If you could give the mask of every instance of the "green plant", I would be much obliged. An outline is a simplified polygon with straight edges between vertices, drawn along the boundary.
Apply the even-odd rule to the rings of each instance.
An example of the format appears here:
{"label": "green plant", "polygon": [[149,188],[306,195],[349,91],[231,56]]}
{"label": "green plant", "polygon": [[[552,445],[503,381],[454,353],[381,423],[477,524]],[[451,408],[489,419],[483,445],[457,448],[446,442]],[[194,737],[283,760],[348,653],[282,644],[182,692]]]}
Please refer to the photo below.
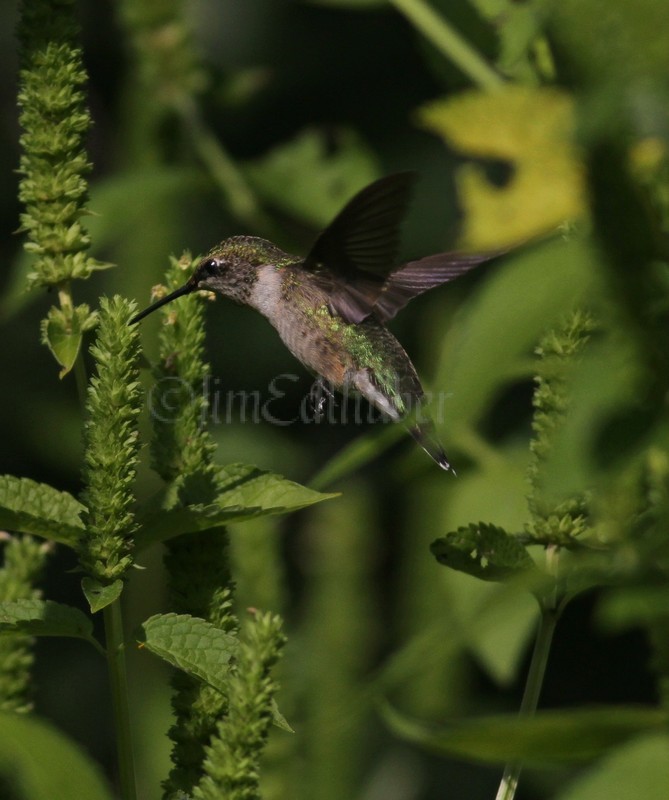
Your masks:
{"label": "green plant", "polygon": [[[41,326],[41,338],[58,362],[63,391],[76,382],[79,408],[65,413],[56,393],[22,403],[50,458],[28,475],[58,470],[54,485],[6,474],[0,478],[3,565],[0,571],[0,794],[22,798],[111,797],[96,762],[33,712],[35,637],[70,637],[106,659],[113,704],[118,794],[174,798],[371,798],[391,794],[431,798],[456,779],[461,796],[481,796],[481,788],[453,768],[454,759],[505,768],[498,798],[512,798],[522,769],[527,794],[564,800],[667,795],[667,492],[667,233],[669,222],[666,48],[658,35],[669,23],[663,3],[592,0],[472,0],[467,5],[423,0],[319,0],[301,4],[202,4],[199,13],[180,0],[126,0],[105,37],[128,48],[126,68],[88,95],[85,59],[95,74],[111,51],[84,50],[100,7],[84,3],[83,35],[73,0],[22,0],[19,36],[21,55],[19,196],[29,261],[18,259],[1,318],[49,290],[54,301]],[[365,433],[325,460],[337,431],[311,427],[214,425],[206,391],[224,372],[234,390],[284,362],[258,326],[229,310],[221,340],[196,295],[176,303],[144,327],[149,373],[131,317],[150,280],[175,288],[194,266],[190,253],[165,265],[167,253],[242,231],[271,236],[297,252],[308,244],[303,230],[325,225],[354,191],[392,165],[403,168],[422,164],[434,222],[414,222],[406,237],[418,255],[446,246],[506,254],[471,283],[423,298],[411,320],[424,366],[432,361],[437,423],[461,476],[451,481],[397,446],[402,433],[393,426]],[[592,597],[594,634],[645,633],[656,702],[608,702],[599,708],[539,700],[563,617]],[[43,597],[42,577],[56,546],[68,551],[89,609]],[[170,721],[133,690],[135,664],[149,665],[148,652],[171,666]],[[169,728],[169,749],[150,788],[142,724],[156,749]],[[233,451],[288,473],[315,474],[306,488],[256,466],[225,462]],[[116,79],[115,110],[104,109],[90,140],[91,114]],[[358,30],[378,45],[376,83],[368,47],[356,62]],[[150,614],[139,614],[133,593],[157,595]],[[27,428],[2,397],[7,430]],[[233,46],[256,27],[254,56]],[[103,164],[90,184],[90,141]],[[327,33],[315,47],[308,37],[320,18]],[[525,681],[519,715],[509,687]],[[331,486],[344,489],[336,503],[319,504]],[[83,456],[68,432],[75,426],[83,429]],[[314,509],[285,526],[285,514],[312,505]],[[535,643],[525,680],[522,659],[534,634]],[[423,748],[442,756],[440,767],[421,758]],[[517,392],[534,381],[533,407]],[[12,360],[18,396],[30,397]],[[23,301],[13,287],[28,284],[32,293]],[[582,644],[574,638],[569,651],[579,661]],[[607,671],[622,674],[624,665],[612,658]],[[563,660],[554,671],[582,672]],[[332,48],[331,27],[346,43]],[[165,573],[165,598],[154,576]]]}

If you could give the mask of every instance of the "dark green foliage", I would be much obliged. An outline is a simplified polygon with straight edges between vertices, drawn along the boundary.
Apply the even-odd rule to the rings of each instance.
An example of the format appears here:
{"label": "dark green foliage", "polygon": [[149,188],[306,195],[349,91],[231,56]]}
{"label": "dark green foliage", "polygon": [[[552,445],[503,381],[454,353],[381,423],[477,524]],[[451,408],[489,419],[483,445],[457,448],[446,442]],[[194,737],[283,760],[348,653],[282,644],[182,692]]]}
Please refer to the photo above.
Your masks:
{"label": "dark green foliage", "polygon": [[29,479],[5,475],[0,477],[0,525],[9,530],[18,530],[74,546],[84,529],[80,517],[85,507],[68,493],[59,491],[48,485],[35,482]]}
{"label": "dark green foliage", "polygon": [[[154,370],[152,462],[155,470],[174,487],[167,502],[174,508],[189,503],[212,503],[216,495],[216,469],[212,460],[214,446],[204,425],[208,407],[204,384],[210,370],[203,358],[204,327],[202,303],[198,297],[185,297],[177,308],[168,308],[162,314],[159,361]],[[184,534],[168,542],[165,562],[168,573],[171,606],[175,611],[202,618],[228,632],[236,631],[237,622],[231,611],[231,579],[227,551],[227,533],[221,528],[199,533]],[[200,777],[205,747],[215,733],[217,722],[227,710],[227,696],[183,672],[176,672],[171,680],[174,691],[172,704],[176,720],[169,733],[173,742],[172,759],[174,765],[165,784],[165,796],[170,797],[179,791],[190,793]],[[180,260],[172,259],[167,276],[168,290],[181,285],[193,265],[189,255]]]}
{"label": "dark green foliage", "polygon": [[83,476],[85,487],[81,498],[87,508],[84,517],[86,533],[80,542],[80,554],[82,565],[88,574],[103,583],[109,583],[123,576],[132,562],[130,537],[134,530],[133,489],[139,446],[137,423],[143,398],[138,379],[139,340],[137,329],[128,325],[135,306],[119,297],[101,300],[100,326],[96,343],[90,348],[98,369],[90,383],[87,400],[87,417],[84,430],[85,450]]}
{"label": "dark green foliage", "polygon": [[200,800],[218,800],[221,796],[233,800],[259,800],[259,761],[272,721],[272,701],[278,688],[271,672],[278,659],[284,641],[279,618],[270,614],[254,614],[242,627],[239,654],[229,680],[227,716],[218,723],[217,734],[208,748],[204,765],[205,774],[192,795]]}
{"label": "dark green foliage", "polygon": [[[42,575],[49,546],[29,536],[6,536],[2,549],[3,565],[0,569],[0,602],[38,598],[42,592],[35,588]],[[26,712],[32,710],[32,697],[31,674],[34,658],[33,646],[35,642],[30,635],[17,634],[10,636],[0,636],[0,711]]]}
{"label": "dark green foliage", "polygon": [[[560,762],[566,768],[521,787],[528,798],[667,797],[666,712],[669,696],[668,602],[669,554],[668,298],[669,164],[667,5],[656,0],[468,0],[322,0],[297,3],[135,0],[106,4],[65,0],[25,0],[21,5],[21,221],[29,253],[11,260],[13,219],[6,230],[0,321],[5,323],[2,470],[38,478],[0,477],[0,527],[76,548],[88,575],[81,583],[92,613],[36,597],[37,557],[45,546],[11,535],[0,580],[0,694],[14,711],[30,707],[28,635],[75,637],[73,661],[104,627],[120,753],[118,795],[133,798],[130,725],[123,726],[123,657],[141,640],[140,665],[159,657],[175,668],[171,743],[155,685],[132,694],[132,723],[142,727],[142,765],[160,765],[137,781],[142,800],[154,800],[174,759],[165,788],[169,800],[228,798],[278,800],[482,794],[483,772],[429,759],[394,736],[458,760]],[[28,304],[47,300],[40,291],[21,296],[30,269],[30,286],[51,288],[56,305],[42,313],[41,337],[86,398],[85,333],[97,324],[96,296],[103,292],[145,299],[169,252],[188,246],[203,252],[228,234],[270,235],[290,252],[302,252],[356,190],[386,172],[414,168],[422,175],[404,233],[402,260],[460,248],[505,253],[468,277],[411,303],[396,329],[435,397],[439,432],[459,473],[457,479],[438,474],[389,427],[359,436],[345,424],[253,425],[235,418],[207,429],[209,380],[224,374],[226,389],[268,388],[284,367],[273,332],[252,314],[232,309],[204,318],[202,297],[184,297],[140,327],[151,360],[158,327],[161,347],[144,402],[154,428],[150,449],[137,465],[136,329],[125,326],[130,306],[103,304],[97,370],[88,398],[84,507],[73,496],[79,485],[79,417],[70,380],[44,388],[35,374],[37,334]],[[37,800],[108,797],[87,759],[23,714],[0,718],[0,792]],[[281,705],[296,732],[267,738],[281,635],[273,617],[254,612],[240,635],[237,614],[244,606],[284,607],[292,646],[284,655]],[[528,716],[538,701],[554,625],[568,600],[587,590],[548,663],[546,704],[562,706],[568,696],[598,699],[604,708],[560,708]],[[321,487],[354,475],[341,503],[279,526],[276,516],[325,498],[283,478],[318,473]],[[110,721],[70,702],[81,735],[112,751]],[[94,255],[122,265],[86,285],[86,304],[75,305],[70,282],[101,267]],[[99,664],[66,662],[67,680],[83,690],[97,687]],[[61,653],[41,669],[47,708],[61,691]],[[537,620],[538,598],[542,620],[519,716],[514,699]],[[385,729],[373,712],[377,688],[400,710]],[[193,264],[188,256],[170,265],[168,287],[181,286]],[[121,606],[135,622],[140,602],[145,638],[124,634]],[[57,579],[57,595],[79,590],[80,573]],[[276,407],[299,408],[302,384],[296,383]],[[90,216],[85,220],[91,166],[85,143],[96,153]],[[10,47],[0,57],[10,87],[15,68]],[[154,554],[158,546],[166,550],[167,593]],[[25,599],[2,595],[18,576]],[[250,533],[237,523],[265,515]],[[529,383],[536,378],[531,436]],[[580,775],[570,788],[567,768],[578,763]],[[90,71],[92,128],[84,63]],[[15,21],[0,3],[7,32]],[[144,569],[126,573],[136,556]],[[212,369],[202,353],[206,334]]]}

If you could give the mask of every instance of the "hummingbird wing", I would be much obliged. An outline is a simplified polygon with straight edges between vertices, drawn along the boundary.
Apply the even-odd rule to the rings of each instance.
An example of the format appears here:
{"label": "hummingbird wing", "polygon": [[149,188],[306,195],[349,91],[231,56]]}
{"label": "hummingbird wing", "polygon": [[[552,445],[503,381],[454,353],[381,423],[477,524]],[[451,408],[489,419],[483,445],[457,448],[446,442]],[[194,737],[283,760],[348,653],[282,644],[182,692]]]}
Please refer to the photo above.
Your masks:
{"label": "hummingbird wing", "polygon": [[[336,312],[349,322],[360,322],[370,314],[381,292],[385,280],[394,267],[400,240],[400,225],[406,213],[416,176],[411,172],[403,172],[384,177],[367,186],[354,196],[326,229],[319,235],[304,262],[305,268],[321,276],[325,282],[330,304]],[[322,272],[322,267],[326,267],[329,274],[329,281]]]}
{"label": "hummingbird wing", "polygon": [[502,254],[498,252],[483,254],[465,254],[454,252],[448,252],[428,256],[405,264],[390,274],[384,284],[373,306],[372,310],[376,317],[385,322],[390,319],[414,297],[432,288],[452,280],[467,272],[480,264]]}
{"label": "hummingbird wing", "polygon": [[449,281],[501,253],[475,254],[443,253],[416,260],[397,268],[395,262],[400,240],[400,226],[406,212],[416,177],[414,172],[401,172],[384,177],[367,186],[352,198],[334,220],[319,236],[305,259],[304,267],[312,272],[328,297],[330,308],[349,323],[358,323],[372,314],[384,322],[391,318],[414,297],[438,285]]}

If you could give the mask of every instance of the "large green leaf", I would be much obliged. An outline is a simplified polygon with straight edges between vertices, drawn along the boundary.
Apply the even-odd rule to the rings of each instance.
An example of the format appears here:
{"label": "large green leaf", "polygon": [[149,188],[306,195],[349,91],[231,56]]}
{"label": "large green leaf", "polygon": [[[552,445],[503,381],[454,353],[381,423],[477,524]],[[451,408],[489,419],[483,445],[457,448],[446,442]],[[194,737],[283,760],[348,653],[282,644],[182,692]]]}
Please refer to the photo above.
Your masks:
{"label": "large green leaf", "polygon": [[260,516],[288,513],[338,495],[321,493],[286,479],[276,474],[264,471],[250,465],[232,464],[220,469],[217,480],[218,493],[215,504],[194,505],[150,512],[140,519],[141,528],[136,537],[137,546],[142,547],[152,543],[165,540],[184,533],[211,530],[233,522],[240,522]]}
{"label": "large green leaf", "polygon": [[84,529],[79,515],[86,508],[67,492],[61,492],[46,484],[38,483],[26,478],[19,478],[9,475],[2,475],[0,479],[0,528],[27,533],[74,546]]}
{"label": "large green leaf", "polygon": [[87,800],[112,800],[112,795],[104,780],[98,767],[79,747],[49,725],[35,717],[16,714],[0,713],[0,785],[11,787],[11,800],[71,800],[78,797]]}
{"label": "large green leaf", "polygon": [[0,602],[0,632],[20,632],[35,636],[64,636],[84,639],[99,648],[98,642],[94,639],[91,620],[77,608],[49,600],[28,599]]}
{"label": "large green leaf", "polygon": [[230,661],[237,651],[238,641],[236,637],[226,633],[214,625],[202,619],[185,614],[168,613],[152,616],[142,624],[138,638],[141,646],[162,658],[172,665],[204,681],[220,691],[226,691],[226,680]]}
{"label": "large green leaf", "polygon": [[373,154],[354,132],[346,130],[336,132],[333,151],[332,144],[317,130],[306,130],[290,141],[277,147],[260,159],[246,165],[246,170],[252,183],[258,192],[278,208],[319,228],[328,224],[355,192],[378,177],[378,168]]}
{"label": "large green leaf", "polygon": [[[527,87],[509,86],[496,92],[467,92],[448,99],[434,102],[420,110],[419,118],[424,126],[444,139],[448,146],[472,160],[459,168],[456,177],[464,216],[460,246],[469,251],[493,251],[520,244],[535,237],[549,233],[566,220],[577,219],[585,215],[585,188],[582,168],[572,138],[574,124],[572,103],[570,97],[555,89],[532,89]],[[502,167],[499,180],[491,179],[484,162]]]}
{"label": "large green leaf", "polygon": [[219,495],[216,502],[222,507],[239,506],[245,508],[258,507],[263,514],[278,514],[296,510],[329,499],[337,497],[339,493],[322,493],[289,480],[280,475],[262,470],[254,466],[239,464],[230,464],[221,468],[218,474]]}
{"label": "large green leaf", "polygon": [[577,763],[590,760],[607,752],[638,734],[662,730],[669,720],[667,712],[653,708],[620,706],[602,708],[538,712],[534,717],[522,718],[515,716],[488,716],[452,723],[439,729],[430,729],[417,722],[408,719],[390,707],[384,708],[384,716],[393,730],[403,738],[439,753],[485,762],[502,764],[517,760],[539,764]]}
{"label": "large green leaf", "polygon": [[558,800],[664,800],[669,796],[669,735],[664,733],[643,736],[627,743],[577,779],[563,792],[559,794]]}

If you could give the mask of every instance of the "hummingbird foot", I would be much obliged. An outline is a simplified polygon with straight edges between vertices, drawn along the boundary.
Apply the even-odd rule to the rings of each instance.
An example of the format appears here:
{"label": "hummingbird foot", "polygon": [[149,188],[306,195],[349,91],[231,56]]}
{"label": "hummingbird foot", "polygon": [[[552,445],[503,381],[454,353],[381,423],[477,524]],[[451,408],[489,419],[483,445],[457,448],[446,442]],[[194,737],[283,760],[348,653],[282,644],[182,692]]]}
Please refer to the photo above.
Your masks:
{"label": "hummingbird foot", "polygon": [[327,380],[320,375],[314,382],[310,389],[310,400],[315,420],[320,421],[323,417],[326,404],[330,400],[335,401],[335,395]]}

